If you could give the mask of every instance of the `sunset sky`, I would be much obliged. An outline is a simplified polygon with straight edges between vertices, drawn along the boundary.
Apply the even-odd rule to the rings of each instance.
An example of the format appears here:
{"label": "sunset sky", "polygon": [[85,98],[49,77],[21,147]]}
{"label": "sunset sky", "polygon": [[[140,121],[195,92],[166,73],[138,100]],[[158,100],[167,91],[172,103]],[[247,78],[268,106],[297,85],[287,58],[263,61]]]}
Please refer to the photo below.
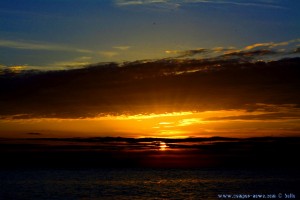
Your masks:
{"label": "sunset sky", "polygon": [[0,63],[1,67],[21,66],[25,68],[46,69],[76,67],[91,63],[113,61],[130,61],[146,59],[154,59],[174,56],[176,52],[202,48],[209,49],[218,47],[239,49],[258,43],[278,43],[298,39],[300,34],[300,17],[299,10],[300,2],[291,0],[187,0],[71,0],[29,0],[25,2],[21,0],[2,0],[0,4]]}
{"label": "sunset sky", "polygon": [[140,0],[1,0],[0,8],[0,137],[24,138],[29,137],[84,137],[107,136],[138,137],[173,137],[177,138],[221,136],[236,137],[269,136],[300,136],[300,104],[298,59],[300,51],[300,1],[284,0]]}

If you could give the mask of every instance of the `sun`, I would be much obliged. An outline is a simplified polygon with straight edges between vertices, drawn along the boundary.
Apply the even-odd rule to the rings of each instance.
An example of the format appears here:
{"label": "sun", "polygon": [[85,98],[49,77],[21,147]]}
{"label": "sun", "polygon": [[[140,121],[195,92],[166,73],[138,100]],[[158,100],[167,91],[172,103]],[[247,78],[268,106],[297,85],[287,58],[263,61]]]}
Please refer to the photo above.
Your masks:
{"label": "sun", "polygon": [[159,149],[160,151],[164,151],[170,146],[167,146],[165,142],[160,142],[159,145]]}

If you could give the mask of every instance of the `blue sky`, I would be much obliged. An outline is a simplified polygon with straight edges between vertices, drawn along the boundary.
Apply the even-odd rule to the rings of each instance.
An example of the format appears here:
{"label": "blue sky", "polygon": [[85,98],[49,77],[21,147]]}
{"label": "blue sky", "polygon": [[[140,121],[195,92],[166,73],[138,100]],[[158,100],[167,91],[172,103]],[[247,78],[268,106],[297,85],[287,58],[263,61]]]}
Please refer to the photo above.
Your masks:
{"label": "blue sky", "polygon": [[19,66],[25,69],[40,69],[44,70],[73,68],[92,63],[114,61],[118,62],[148,59],[156,59],[174,56],[179,52],[202,48],[211,49],[218,47],[230,49],[243,49],[250,46],[264,44],[273,44],[283,51],[291,45],[295,48],[299,47],[300,29],[300,1],[293,0],[211,0],[73,0],[2,0],[0,4],[0,67],[12,67]]}

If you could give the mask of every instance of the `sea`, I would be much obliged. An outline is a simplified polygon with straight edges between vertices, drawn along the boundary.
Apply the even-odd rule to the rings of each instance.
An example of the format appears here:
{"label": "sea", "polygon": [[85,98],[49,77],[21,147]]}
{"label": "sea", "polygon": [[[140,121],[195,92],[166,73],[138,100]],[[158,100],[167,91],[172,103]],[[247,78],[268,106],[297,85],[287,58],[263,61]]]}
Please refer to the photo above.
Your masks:
{"label": "sea", "polygon": [[259,170],[235,169],[168,169],[134,168],[107,168],[103,169],[4,169],[0,170],[0,199],[7,200],[13,199],[28,200],[38,200],[43,199],[48,200],[84,200],[113,199],[120,200],[151,199],[155,200],[164,199],[272,199],[295,199],[300,198],[300,178],[298,170],[268,169]]}

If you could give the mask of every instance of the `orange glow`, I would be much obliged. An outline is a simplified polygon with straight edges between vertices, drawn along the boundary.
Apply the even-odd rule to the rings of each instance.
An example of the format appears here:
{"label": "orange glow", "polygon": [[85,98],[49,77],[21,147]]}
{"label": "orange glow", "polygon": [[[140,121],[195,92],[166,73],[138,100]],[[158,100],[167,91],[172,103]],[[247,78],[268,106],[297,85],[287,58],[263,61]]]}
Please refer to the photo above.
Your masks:
{"label": "orange glow", "polygon": [[[167,138],[207,137],[215,136],[238,137],[247,137],[250,132],[252,136],[268,136],[279,133],[293,135],[299,134],[300,126],[300,119],[295,117],[275,118],[270,117],[265,119],[264,116],[268,116],[265,111],[257,111],[249,112],[246,110],[219,110],[217,111],[193,112],[179,112],[155,114],[124,115],[114,116],[110,115],[94,118],[72,119],[45,118],[23,119],[4,119],[0,120],[0,137],[100,137],[104,136],[119,137],[132,137],[139,138],[144,137]],[[300,110],[293,110],[289,111],[289,108],[282,108],[281,110],[273,112],[273,114],[280,113],[296,113]],[[28,133],[41,133],[37,135],[30,134],[25,135]],[[272,115],[272,111],[267,113]]]}

